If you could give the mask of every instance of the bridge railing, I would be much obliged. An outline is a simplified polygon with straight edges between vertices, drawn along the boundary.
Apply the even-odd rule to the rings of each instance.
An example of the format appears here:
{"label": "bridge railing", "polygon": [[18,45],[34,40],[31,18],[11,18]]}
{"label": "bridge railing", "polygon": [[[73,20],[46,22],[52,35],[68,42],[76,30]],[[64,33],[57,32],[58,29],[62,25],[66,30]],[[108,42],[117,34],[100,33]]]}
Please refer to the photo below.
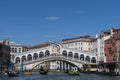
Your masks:
{"label": "bridge railing", "polygon": [[[84,64],[95,64],[97,63],[92,63],[78,59],[70,57],[65,57],[67,56],[58,55],[60,56],[48,56],[41,58],[40,58],[30,61],[23,62],[22,64],[30,64],[38,62],[42,61],[41,62],[52,60],[56,61],[54,60],[58,61],[57,60],[70,61]],[[20,65],[22,63],[19,63],[15,65]]]}

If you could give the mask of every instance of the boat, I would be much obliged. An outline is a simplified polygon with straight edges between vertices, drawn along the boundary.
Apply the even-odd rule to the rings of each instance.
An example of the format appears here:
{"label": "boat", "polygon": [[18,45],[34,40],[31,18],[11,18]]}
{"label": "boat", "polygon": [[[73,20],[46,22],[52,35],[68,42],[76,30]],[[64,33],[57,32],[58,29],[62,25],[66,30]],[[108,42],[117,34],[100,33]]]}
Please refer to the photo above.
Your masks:
{"label": "boat", "polygon": [[19,72],[15,71],[8,71],[7,73],[8,77],[14,77],[19,75]]}
{"label": "boat", "polygon": [[47,74],[49,72],[47,70],[43,70],[38,72],[41,74]]}
{"label": "boat", "polygon": [[72,76],[79,75],[79,72],[77,71],[71,71],[67,73],[70,75],[74,75]]}
{"label": "boat", "polygon": [[32,72],[28,70],[29,71],[25,71],[24,74],[28,75],[32,74]]}
{"label": "boat", "polygon": [[79,72],[75,66],[71,71],[68,72],[69,75],[74,75],[72,76],[79,75]]}
{"label": "boat", "polygon": [[40,74],[47,74],[48,72],[48,70],[46,70],[41,67],[41,69],[39,71]]}

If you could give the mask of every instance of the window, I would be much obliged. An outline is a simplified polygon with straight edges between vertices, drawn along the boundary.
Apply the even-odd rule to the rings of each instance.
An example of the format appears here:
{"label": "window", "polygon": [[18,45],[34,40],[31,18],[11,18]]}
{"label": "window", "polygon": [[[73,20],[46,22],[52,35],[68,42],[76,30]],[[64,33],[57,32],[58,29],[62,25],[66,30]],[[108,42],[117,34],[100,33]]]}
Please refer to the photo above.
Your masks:
{"label": "window", "polygon": [[19,53],[21,53],[21,48],[19,48]]}
{"label": "window", "polygon": [[74,44],[77,45],[77,43]]}
{"label": "window", "polygon": [[83,44],[82,42],[81,45]]}
{"label": "window", "polygon": [[83,49],[81,46],[81,51]]}
{"label": "window", "polygon": [[115,52],[113,50],[112,47],[109,47],[108,50],[110,55],[111,54]]}
{"label": "window", "polygon": [[14,48],[12,48],[12,52],[14,53]]}
{"label": "window", "polygon": [[17,48],[15,48],[15,54],[17,52]]}

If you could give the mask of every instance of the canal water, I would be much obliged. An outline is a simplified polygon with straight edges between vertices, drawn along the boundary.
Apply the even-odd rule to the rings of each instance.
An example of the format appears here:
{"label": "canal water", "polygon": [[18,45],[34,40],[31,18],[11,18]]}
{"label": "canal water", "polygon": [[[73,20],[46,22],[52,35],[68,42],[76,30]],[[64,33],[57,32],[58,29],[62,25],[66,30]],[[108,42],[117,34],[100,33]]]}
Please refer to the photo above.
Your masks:
{"label": "canal water", "polygon": [[0,80],[120,80],[120,76],[108,76],[93,74],[82,74],[82,73],[78,76],[71,76],[65,73],[56,72],[54,73],[50,72],[46,75],[39,74],[37,73],[29,75],[24,75],[22,74],[16,77],[9,77],[6,75],[0,75]]}

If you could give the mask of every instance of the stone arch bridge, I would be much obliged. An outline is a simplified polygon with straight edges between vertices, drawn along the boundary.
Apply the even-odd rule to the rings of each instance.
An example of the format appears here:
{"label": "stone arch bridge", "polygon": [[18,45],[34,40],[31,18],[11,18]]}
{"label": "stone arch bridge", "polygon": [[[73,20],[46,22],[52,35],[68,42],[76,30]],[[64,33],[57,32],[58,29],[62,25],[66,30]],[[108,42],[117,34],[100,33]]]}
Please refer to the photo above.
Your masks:
{"label": "stone arch bridge", "polygon": [[53,43],[49,46],[45,47],[36,49],[30,50],[29,51],[18,54],[14,54],[11,56],[11,60],[14,64],[15,62],[15,68],[21,69],[22,67],[26,69],[33,69],[40,64],[45,63],[43,62],[57,61],[61,61],[69,63],[74,65],[78,67],[78,68],[82,68],[84,64],[97,64],[97,58],[96,54],[93,54],[89,52],[85,52],[72,49],[67,48],[62,46],[61,44],[57,43]]}

